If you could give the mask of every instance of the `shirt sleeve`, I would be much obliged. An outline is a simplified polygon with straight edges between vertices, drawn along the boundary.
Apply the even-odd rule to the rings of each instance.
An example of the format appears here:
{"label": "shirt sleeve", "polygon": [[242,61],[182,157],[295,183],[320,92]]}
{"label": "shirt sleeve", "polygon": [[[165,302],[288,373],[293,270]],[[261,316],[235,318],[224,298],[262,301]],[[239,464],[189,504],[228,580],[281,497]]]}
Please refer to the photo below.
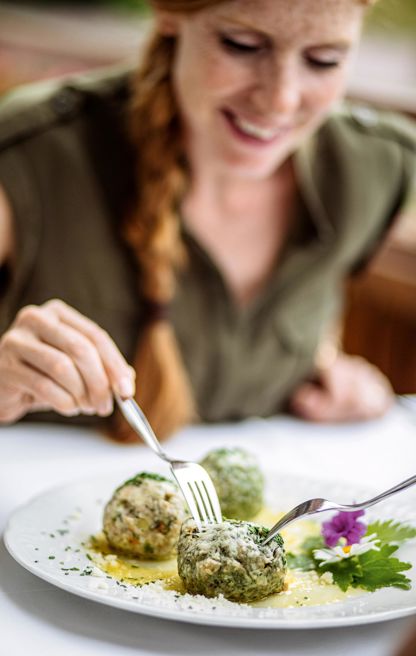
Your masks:
{"label": "shirt sleeve", "polygon": [[[399,183],[391,197],[389,206],[386,206],[385,216],[378,229],[364,248],[351,271],[352,275],[362,272],[368,267],[389,235],[392,228],[409,205],[416,197],[416,122],[408,117],[390,112],[378,112],[374,110],[372,112],[363,114],[357,113],[355,118],[358,124],[362,124],[362,129],[369,133],[377,136],[388,144],[390,151],[396,153],[394,160],[395,166],[399,168]],[[416,212],[413,218],[416,222]],[[383,184],[382,179],[378,184]]]}
{"label": "shirt sleeve", "polygon": [[31,274],[36,259],[41,231],[41,212],[35,191],[32,187],[32,183],[23,154],[19,148],[8,148],[0,152],[0,182],[5,192],[11,206],[15,245],[15,255],[3,287],[0,302],[0,335],[4,332],[12,322],[19,307],[18,301]]}

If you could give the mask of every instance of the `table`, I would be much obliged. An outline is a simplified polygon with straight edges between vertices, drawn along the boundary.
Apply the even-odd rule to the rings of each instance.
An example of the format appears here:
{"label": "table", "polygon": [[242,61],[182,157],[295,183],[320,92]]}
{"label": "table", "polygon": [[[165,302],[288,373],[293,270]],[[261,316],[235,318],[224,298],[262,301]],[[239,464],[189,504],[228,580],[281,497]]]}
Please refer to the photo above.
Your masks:
{"label": "table", "polygon": [[[74,596],[39,579],[22,568],[10,557],[1,540],[0,547],[0,653],[9,656],[50,656],[119,656],[212,655],[330,656],[391,656],[411,624],[408,618],[364,626],[305,631],[227,629],[181,623],[147,617],[111,608]],[[313,425],[287,416],[267,420],[253,419],[239,424],[189,427],[177,434],[168,443],[169,451],[178,458],[198,459],[210,449],[219,446],[241,445],[256,453],[263,467],[269,468],[272,459],[276,468],[290,473],[360,484],[370,484],[381,490],[416,473],[416,415],[397,404],[384,419],[369,422],[335,426]],[[156,466],[155,456],[142,445],[127,446],[113,443],[97,432],[81,428],[23,423],[0,429],[0,532],[4,531],[8,516],[17,506],[43,490],[82,477],[104,473],[116,468],[131,468],[133,472]],[[411,490],[404,492],[407,502],[416,498],[416,493]]]}

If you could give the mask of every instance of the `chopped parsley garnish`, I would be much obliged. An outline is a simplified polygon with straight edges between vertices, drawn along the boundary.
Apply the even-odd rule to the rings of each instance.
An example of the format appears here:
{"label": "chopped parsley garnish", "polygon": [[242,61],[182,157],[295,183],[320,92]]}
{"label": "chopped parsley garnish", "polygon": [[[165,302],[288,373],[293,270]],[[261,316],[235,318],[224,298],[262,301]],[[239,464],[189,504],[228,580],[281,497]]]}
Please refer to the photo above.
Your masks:
{"label": "chopped parsley garnish", "polygon": [[128,485],[132,485],[139,486],[143,483],[143,480],[152,480],[162,482],[167,482],[175,484],[172,480],[165,477],[159,474],[151,472],[142,472],[137,474],[133,477],[127,480],[115,490],[117,491]]}

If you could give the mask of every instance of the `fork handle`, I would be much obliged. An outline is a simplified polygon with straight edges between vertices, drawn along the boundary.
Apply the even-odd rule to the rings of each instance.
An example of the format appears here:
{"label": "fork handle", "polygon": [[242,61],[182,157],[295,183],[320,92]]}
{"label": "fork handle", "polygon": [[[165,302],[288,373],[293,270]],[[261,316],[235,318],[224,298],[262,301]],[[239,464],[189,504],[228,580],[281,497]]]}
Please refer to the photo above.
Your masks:
{"label": "fork handle", "polygon": [[416,474],[380,494],[362,503],[346,505],[335,503],[322,498],[317,498],[308,500],[298,505],[282,517],[270,530],[266,537],[261,544],[264,545],[271,541],[283,527],[295,520],[304,518],[307,515],[319,513],[331,510],[336,510],[350,512],[367,508],[380,502],[387,498],[416,484]]}
{"label": "fork handle", "polygon": [[354,504],[351,507],[358,509],[363,509],[371,506],[387,498],[416,484],[416,475],[415,475],[399,483],[373,498],[359,504]]}
{"label": "fork handle", "polygon": [[140,436],[153,451],[160,457],[167,462],[171,461],[161,447],[148,421],[140,407],[133,398],[129,398],[123,401],[119,396],[115,395],[117,403],[123,415],[130,425]]}

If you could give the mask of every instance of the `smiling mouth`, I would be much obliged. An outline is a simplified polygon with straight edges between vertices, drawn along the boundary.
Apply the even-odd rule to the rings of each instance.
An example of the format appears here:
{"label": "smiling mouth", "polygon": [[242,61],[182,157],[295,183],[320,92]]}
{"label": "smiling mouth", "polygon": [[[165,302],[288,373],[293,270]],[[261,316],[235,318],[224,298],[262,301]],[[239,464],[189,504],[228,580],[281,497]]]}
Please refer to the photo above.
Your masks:
{"label": "smiling mouth", "polygon": [[228,110],[224,110],[223,114],[232,128],[242,136],[248,138],[254,142],[266,144],[273,142],[289,132],[289,127],[267,128],[260,126],[234,114]]}

